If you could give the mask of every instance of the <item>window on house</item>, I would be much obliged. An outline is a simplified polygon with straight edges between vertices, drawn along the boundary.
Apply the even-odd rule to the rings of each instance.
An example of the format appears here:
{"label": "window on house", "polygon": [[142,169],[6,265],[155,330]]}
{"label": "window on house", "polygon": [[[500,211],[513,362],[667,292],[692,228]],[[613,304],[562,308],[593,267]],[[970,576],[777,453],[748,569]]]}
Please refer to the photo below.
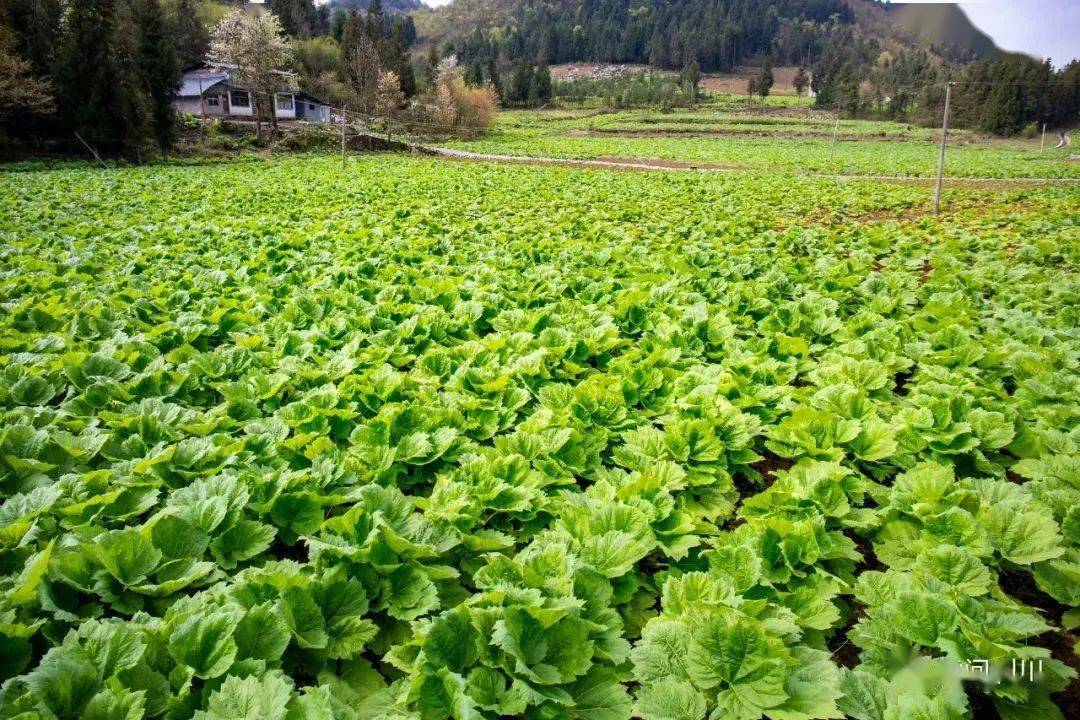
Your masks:
{"label": "window on house", "polygon": [[230,91],[230,104],[235,107],[250,107],[250,97],[248,91]]}
{"label": "window on house", "polygon": [[313,104],[309,103],[309,110],[315,110],[316,108],[315,104]]}
{"label": "window on house", "polygon": [[218,96],[208,96],[206,99],[206,105],[210,107],[218,107],[220,103]]}
{"label": "window on house", "polygon": [[289,111],[293,110],[293,95],[278,95],[276,98],[276,106],[278,110],[282,110]]}

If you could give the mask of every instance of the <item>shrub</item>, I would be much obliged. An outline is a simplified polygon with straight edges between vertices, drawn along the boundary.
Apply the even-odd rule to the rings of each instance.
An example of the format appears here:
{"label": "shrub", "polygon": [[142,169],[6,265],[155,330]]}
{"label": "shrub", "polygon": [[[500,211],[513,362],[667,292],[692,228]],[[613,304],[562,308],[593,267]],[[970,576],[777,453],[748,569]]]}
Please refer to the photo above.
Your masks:
{"label": "shrub", "polygon": [[486,130],[494,121],[498,111],[499,97],[493,86],[489,83],[479,86],[468,86],[458,72],[455,58],[451,57],[440,63],[437,82],[427,112],[422,113],[419,122],[432,124],[436,130],[474,132]]}

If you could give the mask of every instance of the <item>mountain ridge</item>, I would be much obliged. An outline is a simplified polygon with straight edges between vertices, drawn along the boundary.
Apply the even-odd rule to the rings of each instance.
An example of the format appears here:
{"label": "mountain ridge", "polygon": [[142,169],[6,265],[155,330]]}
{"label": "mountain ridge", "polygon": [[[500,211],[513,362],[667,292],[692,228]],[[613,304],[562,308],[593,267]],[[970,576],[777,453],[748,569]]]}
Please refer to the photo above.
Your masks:
{"label": "mountain ridge", "polygon": [[969,52],[982,59],[990,59],[999,55],[1003,52],[991,37],[976,26],[959,5],[953,4],[910,3],[892,4],[885,5],[887,14],[910,33],[931,43],[938,48],[947,49],[951,48]]}
{"label": "mountain ridge", "polygon": [[[655,3],[627,0],[455,0],[443,6],[429,7],[416,0],[401,0],[421,5],[412,11],[421,42],[457,48],[479,33],[503,41],[509,34],[511,44],[517,42],[526,49],[540,41],[535,37],[514,40],[513,31],[536,27],[536,17],[551,17],[549,24],[565,24],[573,29],[561,36],[550,62],[589,61],[648,61],[656,58],[635,57],[618,44],[656,42],[655,38],[626,38],[640,31],[640,16],[653,15],[669,34],[696,33],[718,12],[734,15],[737,28],[746,23],[770,25],[772,33],[782,32],[787,43],[803,31],[798,24],[806,20],[823,25],[837,15],[841,23],[856,26],[863,36],[882,39],[904,47],[933,48],[936,53],[954,59],[993,59],[1003,52],[990,37],[975,26],[960,7],[952,4],[884,3],[877,0],[774,0],[758,3],[760,12],[742,12],[749,0],[673,0]],[[596,34],[606,31],[619,37],[605,48],[595,41]],[[736,56],[732,64],[747,57],[739,46],[739,38],[732,38],[729,51]],[[582,47],[567,51],[567,38],[573,41],[579,32],[588,38]],[[771,54],[768,42],[752,46],[756,54]],[[680,65],[660,53],[661,66]],[[331,0],[337,2],[363,2],[367,0]],[[611,26],[598,31],[597,22]],[[678,53],[678,40],[670,43]],[[706,37],[706,42],[717,42],[715,38]],[[711,64],[723,64],[719,57]]]}

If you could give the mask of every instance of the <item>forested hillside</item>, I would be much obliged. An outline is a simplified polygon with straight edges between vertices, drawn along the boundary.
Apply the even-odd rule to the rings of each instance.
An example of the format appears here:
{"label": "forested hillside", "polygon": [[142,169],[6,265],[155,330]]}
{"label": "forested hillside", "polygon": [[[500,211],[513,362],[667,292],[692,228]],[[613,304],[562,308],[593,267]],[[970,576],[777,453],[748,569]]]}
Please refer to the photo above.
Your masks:
{"label": "forested hillside", "polygon": [[498,83],[512,67],[581,61],[647,64],[659,69],[728,72],[745,65],[796,65],[808,69],[819,106],[838,109],[850,115],[866,113],[924,123],[939,122],[946,80],[956,82],[956,124],[999,134],[1014,134],[1032,123],[1060,126],[1075,122],[1080,108],[1080,68],[1074,63],[1058,71],[1045,62],[998,50],[991,39],[972,25],[960,8],[894,8],[873,0],[686,0],[648,4],[634,0],[456,0],[445,7],[413,13],[419,40],[457,57],[476,79]]}
{"label": "forested hillside", "polygon": [[421,35],[437,43],[450,44],[467,54],[481,38],[497,43],[509,55],[555,63],[579,60],[644,63],[667,68],[681,67],[692,54],[706,71],[726,70],[760,54],[769,52],[779,62],[798,63],[819,54],[837,28],[852,25],[855,15],[844,0],[684,0],[680,2],[644,4],[637,0],[555,0],[551,3],[534,0],[456,0],[448,6],[415,15]]}

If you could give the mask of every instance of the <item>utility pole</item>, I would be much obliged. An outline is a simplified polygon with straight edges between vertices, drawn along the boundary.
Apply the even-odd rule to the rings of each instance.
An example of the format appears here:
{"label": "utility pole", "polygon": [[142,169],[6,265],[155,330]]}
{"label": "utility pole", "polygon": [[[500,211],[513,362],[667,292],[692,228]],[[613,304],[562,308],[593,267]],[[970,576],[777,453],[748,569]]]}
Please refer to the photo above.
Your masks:
{"label": "utility pole", "polygon": [[842,98],[838,94],[836,113],[836,117],[834,125],[834,130],[830,156],[830,160],[835,159],[836,151],[837,147],[838,133],[840,118]]}
{"label": "utility pole", "polygon": [[341,158],[342,170],[345,171],[345,166],[346,158],[345,154],[346,150],[346,117],[344,109],[341,109]]}
{"label": "utility pole", "polygon": [[948,136],[951,95],[952,89],[955,83],[951,81],[947,83],[946,90],[945,104],[943,116],[943,122],[936,182],[934,197],[934,213],[939,215],[940,211],[944,165],[945,161]]}

